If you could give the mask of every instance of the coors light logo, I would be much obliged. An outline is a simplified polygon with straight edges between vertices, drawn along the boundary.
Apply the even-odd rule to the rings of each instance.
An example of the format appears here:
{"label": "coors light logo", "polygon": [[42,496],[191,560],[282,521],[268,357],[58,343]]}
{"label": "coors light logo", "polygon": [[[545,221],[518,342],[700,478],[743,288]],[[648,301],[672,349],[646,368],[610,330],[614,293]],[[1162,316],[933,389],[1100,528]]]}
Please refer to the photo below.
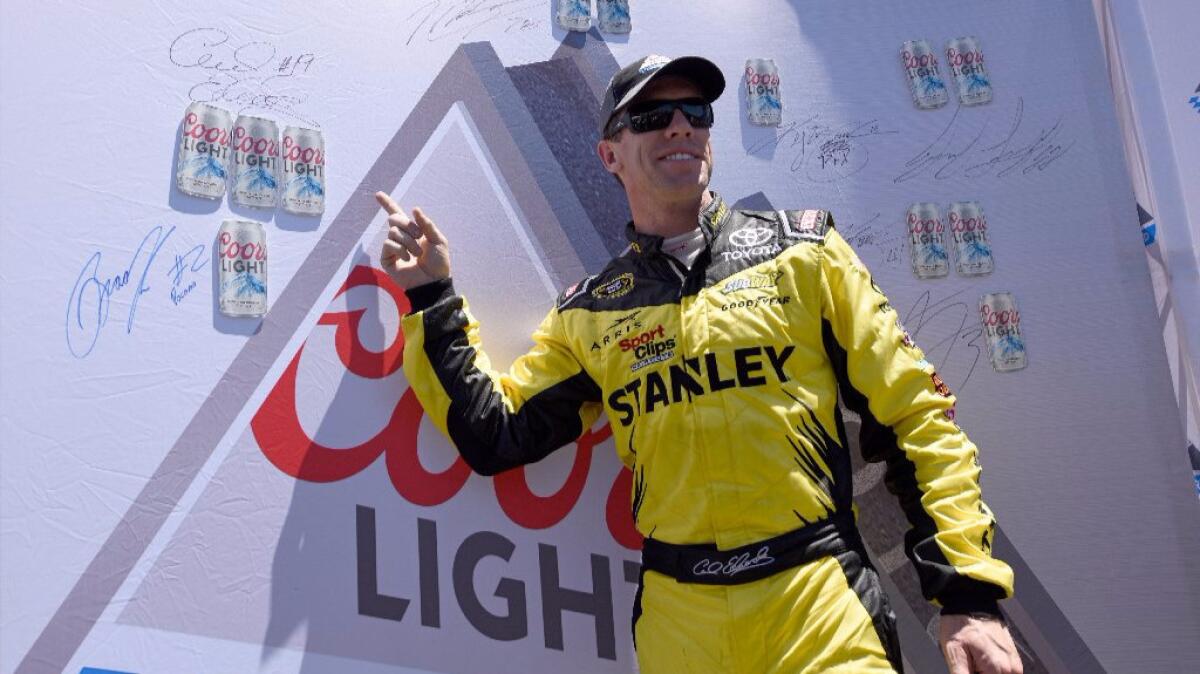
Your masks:
{"label": "coors light logo", "polygon": [[918,203],[910,207],[907,216],[907,225],[912,253],[912,264],[914,272],[918,278],[933,278],[947,276],[949,269],[949,262],[945,244],[945,228],[936,203]]}
{"label": "coors light logo", "polygon": [[980,304],[981,320],[988,343],[993,366],[997,373],[1022,369],[1026,366],[1026,351],[1020,328],[1020,315],[1012,295],[1006,292],[983,295]]}
{"label": "coors light logo", "polygon": [[255,317],[265,315],[267,308],[267,251],[265,241],[265,232],[261,224],[252,221],[228,220],[223,223],[218,235],[217,254],[219,261],[219,308],[224,315],[232,317]]}
{"label": "coors light logo", "polygon": [[274,121],[261,118],[244,115],[238,118],[234,126],[233,139],[234,158],[236,169],[234,200],[241,205],[260,208],[274,208],[276,200],[279,149],[277,140],[278,131]]}
{"label": "coors light logo", "polygon": [[191,103],[185,112],[181,133],[176,172],[176,183],[179,190],[188,195],[218,200],[224,194],[228,172],[231,118],[228,111],[201,103]]}
{"label": "coors light logo", "polygon": [[982,210],[976,202],[958,202],[951,205],[948,216],[953,240],[956,251],[956,268],[961,275],[976,276],[990,273],[995,268],[987,232],[987,222]]}

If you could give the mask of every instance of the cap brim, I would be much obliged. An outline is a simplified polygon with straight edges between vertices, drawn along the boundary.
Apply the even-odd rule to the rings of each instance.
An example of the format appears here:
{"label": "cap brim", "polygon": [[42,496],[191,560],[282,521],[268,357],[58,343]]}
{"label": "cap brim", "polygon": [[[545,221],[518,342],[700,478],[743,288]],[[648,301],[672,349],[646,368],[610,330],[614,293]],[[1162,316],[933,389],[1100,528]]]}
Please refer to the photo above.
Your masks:
{"label": "cap brim", "polygon": [[630,89],[613,107],[614,112],[624,107],[634,100],[647,85],[660,78],[667,76],[681,77],[694,83],[700,88],[702,97],[710,103],[719,98],[725,87],[725,79],[719,68],[713,62],[701,57],[691,56],[676,58]]}

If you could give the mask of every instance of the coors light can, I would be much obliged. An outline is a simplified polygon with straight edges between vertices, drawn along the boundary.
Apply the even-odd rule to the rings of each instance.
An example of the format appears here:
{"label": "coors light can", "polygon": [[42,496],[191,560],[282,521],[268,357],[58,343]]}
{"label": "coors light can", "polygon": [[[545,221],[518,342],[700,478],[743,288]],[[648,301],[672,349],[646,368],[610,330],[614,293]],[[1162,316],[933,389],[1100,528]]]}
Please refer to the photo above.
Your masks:
{"label": "coors light can", "polygon": [[989,346],[992,365],[997,372],[1020,370],[1026,367],[1026,349],[1020,330],[1020,315],[1012,295],[1007,292],[985,294],[980,301],[980,313],[982,325]]}
{"label": "coors light can", "polygon": [[259,208],[274,208],[276,204],[279,153],[278,144],[278,128],[273,120],[248,115],[239,115],[234,125],[233,136],[235,172],[233,194],[233,201],[241,205]]}
{"label": "coors light can", "polygon": [[319,130],[290,126],[285,128],[282,137],[283,185],[282,206],[285,211],[302,215],[321,215],[324,210],[325,181],[324,177],[325,157],[323,138]]}
{"label": "coors light can", "polygon": [[229,163],[231,115],[228,111],[205,103],[193,102],[186,109],[182,124],[181,138],[176,169],[176,184],[179,190],[188,195],[212,199],[221,199],[225,192]]}
{"label": "coors light can", "polygon": [[747,88],[747,101],[749,121],[757,126],[778,126],[781,122],[782,107],[780,96],[780,77],[773,59],[747,59],[745,69]]}
{"label": "coors light can", "polygon": [[597,15],[600,32],[618,34],[631,32],[631,22],[629,0],[597,0]]}
{"label": "coors light can", "polygon": [[935,109],[947,104],[948,98],[945,82],[940,72],[936,54],[926,39],[905,41],[902,46],[902,61],[916,106],[921,109]]}
{"label": "coors light can", "polygon": [[949,208],[948,219],[956,253],[956,270],[962,276],[977,276],[992,273],[994,266],[991,246],[988,240],[986,219],[978,203],[973,201],[952,203]]}
{"label": "coors light can", "polygon": [[217,255],[219,262],[218,286],[219,290],[219,309],[222,314],[232,317],[261,317],[267,312],[267,251],[264,227],[258,222],[242,220],[225,220],[219,230],[217,244]]}
{"label": "coors light can", "polygon": [[949,262],[945,242],[945,229],[937,204],[925,202],[913,204],[908,210],[907,219],[913,271],[918,278],[934,278],[947,276],[949,269]]}
{"label": "coors light can", "polygon": [[556,16],[559,26],[568,31],[587,32],[591,26],[591,0],[558,0],[558,7]]}
{"label": "coors light can", "polygon": [[948,41],[946,49],[946,55],[949,68],[957,85],[960,102],[965,106],[984,104],[992,101],[992,88],[984,66],[984,58],[976,37],[962,37]]}

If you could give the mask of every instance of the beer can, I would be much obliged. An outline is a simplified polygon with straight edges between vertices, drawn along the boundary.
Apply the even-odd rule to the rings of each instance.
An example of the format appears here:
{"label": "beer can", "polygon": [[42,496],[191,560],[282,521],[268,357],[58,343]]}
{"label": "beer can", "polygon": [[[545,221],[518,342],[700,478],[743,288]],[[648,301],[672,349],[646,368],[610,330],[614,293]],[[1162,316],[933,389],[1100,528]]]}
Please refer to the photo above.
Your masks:
{"label": "beer can", "polygon": [[558,0],[558,8],[556,14],[558,25],[567,31],[586,32],[591,28],[591,0]]}
{"label": "beer can", "polygon": [[956,270],[962,276],[977,276],[992,273],[994,266],[991,246],[988,239],[986,218],[979,204],[973,201],[951,203],[948,212],[948,220],[956,255]]}
{"label": "beer can", "polygon": [[247,115],[239,115],[234,124],[232,138],[235,171],[233,193],[233,201],[240,205],[261,208],[275,208],[276,196],[278,181],[278,164],[279,155],[277,126],[273,120]]}
{"label": "beer can", "polygon": [[962,105],[969,106],[989,103],[992,99],[992,88],[984,64],[984,57],[976,37],[968,36],[950,40],[947,44],[946,51],[948,66],[958,89],[959,99]]}
{"label": "beer can", "polygon": [[984,294],[980,301],[980,312],[983,329],[988,343],[992,365],[997,372],[1020,370],[1026,367],[1026,349],[1020,330],[1020,315],[1013,296],[1007,292]]}
{"label": "beer can", "polygon": [[294,214],[307,215],[319,215],[324,212],[325,198],[325,149],[322,134],[317,130],[293,126],[288,126],[283,130],[282,141],[283,185],[282,204],[284,210]]}
{"label": "beer can", "polygon": [[745,73],[747,88],[747,103],[749,122],[759,126],[777,126],[781,123],[782,109],[780,94],[780,79],[776,65],[772,59],[747,59],[745,67]]}
{"label": "beer can", "polygon": [[631,32],[631,22],[629,0],[597,0],[597,15],[600,32],[618,34]]}
{"label": "beer can", "polygon": [[261,317],[267,312],[267,250],[264,227],[259,222],[244,220],[225,220],[219,230],[217,240],[217,257],[219,262],[218,295],[219,312],[230,317]]}
{"label": "beer can", "polygon": [[228,111],[205,103],[193,102],[186,109],[183,118],[176,170],[176,185],[181,192],[193,196],[212,199],[221,199],[225,192],[229,168],[230,140],[232,117]]}
{"label": "beer can", "polygon": [[935,278],[947,276],[949,270],[949,261],[945,243],[945,228],[937,205],[933,203],[923,202],[913,204],[908,210],[907,219],[913,271],[918,278]]}
{"label": "beer can", "polygon": [[926,39],[904,41],[901,52],[902,62],[916,106],[921,109],[935,109],[944,106],[948,101],[948,95],[935,52]]}

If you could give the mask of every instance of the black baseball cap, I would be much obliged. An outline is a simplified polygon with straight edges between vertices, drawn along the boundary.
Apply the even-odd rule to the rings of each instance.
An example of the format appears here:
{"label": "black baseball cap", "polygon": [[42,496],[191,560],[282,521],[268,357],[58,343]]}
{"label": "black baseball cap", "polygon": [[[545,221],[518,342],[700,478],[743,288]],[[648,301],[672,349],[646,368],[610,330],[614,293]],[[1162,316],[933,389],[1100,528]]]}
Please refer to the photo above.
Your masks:
{"label": "black baseball cap", "polygon": [[704,99],[711,103],[719,97],[725,88],[725,80],[719,68],[709,60],[695,56],[673,58],[652,54],[636,61],[623,68],[612,77],[606,90],[600,116],[600,135],[604,138],[606,129],[617,112],[632,101],[651,81],[663,76],[677,76],[689,80],[698,86]]}

